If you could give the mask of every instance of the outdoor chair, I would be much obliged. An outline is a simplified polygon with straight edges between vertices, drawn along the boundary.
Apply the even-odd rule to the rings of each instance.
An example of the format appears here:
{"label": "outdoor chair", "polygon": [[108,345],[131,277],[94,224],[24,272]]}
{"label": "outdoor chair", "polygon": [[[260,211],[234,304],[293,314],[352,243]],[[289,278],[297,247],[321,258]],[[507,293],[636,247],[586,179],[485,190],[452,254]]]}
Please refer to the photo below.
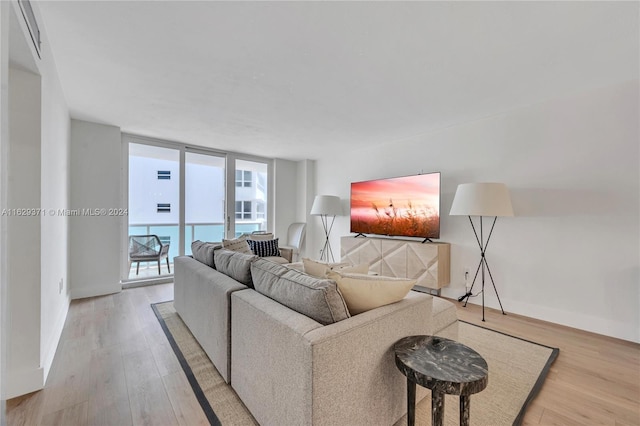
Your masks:
{"label": "outdoor chair", "polygon": [[136,276],[138,275],[140,262],[157,262],[159,276],[161,273],[161,267],[160,263],[162,259],[166,258],[167,267],[170,275],[170,264],[168,256],[169,248],[169,244],[163,244],[157,235],[136,235],[132,236],[129,236],[129,270],[133,262],[137,262]]}

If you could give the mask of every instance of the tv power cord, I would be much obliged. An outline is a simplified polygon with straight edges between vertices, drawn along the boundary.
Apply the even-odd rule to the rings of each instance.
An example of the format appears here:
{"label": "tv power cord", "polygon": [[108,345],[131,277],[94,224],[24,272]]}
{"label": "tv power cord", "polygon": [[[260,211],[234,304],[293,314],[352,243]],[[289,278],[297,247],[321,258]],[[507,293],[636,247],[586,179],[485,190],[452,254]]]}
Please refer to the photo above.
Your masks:
{"label": "tv power cord", "polygon": [[[464,274],[464,286],[467,292],[458,298],[458,302],[462,302],[465,299],[467,299],[471,297],[476,297],[471,293],[471,289],[469,287],[469,271],[465,271]],[[476,296],[480,294],[479,292]]]}
{"label": "tv power cord", "polygon": [[458,302],[460,302],[464,301],[465,298],[468,298],[473,296],[472,293],[469,292],[457,298]]}

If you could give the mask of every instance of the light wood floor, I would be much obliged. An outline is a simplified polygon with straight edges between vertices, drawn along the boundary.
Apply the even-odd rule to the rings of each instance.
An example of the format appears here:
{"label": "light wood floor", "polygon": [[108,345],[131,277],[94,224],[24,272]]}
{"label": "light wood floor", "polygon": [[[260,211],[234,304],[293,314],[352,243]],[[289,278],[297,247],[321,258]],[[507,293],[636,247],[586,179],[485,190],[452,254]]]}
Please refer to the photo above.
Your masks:
{"label": "light wood floor", "polygon": [[[173,284],[155,286],[130,289],[114,295],[78,300],[72,302],[51,372],[44,390],[7,401],[7,425],[175,425],[203,425],[207,422],[149,304],[173,299]],[[487,311],[486,322],[482,324],[480,309],[472,304],[462,309],[456,301],[460,319],[560,349],[560,353],[541,391],[530,407],[525,418],[525,424],[562,425],[640,425],[640,345],[605,337],[510,314],[506,316],[494,311]]]}

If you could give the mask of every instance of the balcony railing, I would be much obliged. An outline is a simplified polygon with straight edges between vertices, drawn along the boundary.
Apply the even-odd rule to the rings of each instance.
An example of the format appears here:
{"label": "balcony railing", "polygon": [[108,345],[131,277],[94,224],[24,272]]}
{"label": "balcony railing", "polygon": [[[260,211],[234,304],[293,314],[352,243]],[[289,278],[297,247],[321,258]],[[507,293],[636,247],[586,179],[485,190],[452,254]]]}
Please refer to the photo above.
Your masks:
{"label": "balcony railing", "polygon": [[[179,225],[176,223],[161,223],[159,224],[129,224],[128,231],[130,235],[157,235],[163,244],[170,244],[169,253],[170,263],[174,257],[179,255]],[[214,222],[210,223],[185,223],[185,255],[191,255],[191,242],[198,240],[212,242],[219,242],[224,238],[225,224],[221,222]],[[263,221],[237,221],[235,226],[236,236],[255,231],[263,230],[266,225]]]}

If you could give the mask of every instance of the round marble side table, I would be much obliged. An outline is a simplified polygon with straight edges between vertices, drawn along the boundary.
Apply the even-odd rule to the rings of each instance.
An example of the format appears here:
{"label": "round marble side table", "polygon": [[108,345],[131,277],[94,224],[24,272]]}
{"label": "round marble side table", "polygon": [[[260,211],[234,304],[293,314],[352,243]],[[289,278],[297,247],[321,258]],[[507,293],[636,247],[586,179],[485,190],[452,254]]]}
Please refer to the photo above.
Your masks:
{"label": "round marble side table", "polygon": [[432,426],[442,426],[444,415],[444,394],[460,395],[460,426],[469,426],[469,417],[470,395],[482,391],[488,384],[488,367],[486,361],[474,350],[456,341],[436,336],[420,336],[409,336],[400,340],[394,345],[396,365],[407,378],[408,411],[407,416],[409,426],[415,426],[415,405],[416,383],[432,390]]}

